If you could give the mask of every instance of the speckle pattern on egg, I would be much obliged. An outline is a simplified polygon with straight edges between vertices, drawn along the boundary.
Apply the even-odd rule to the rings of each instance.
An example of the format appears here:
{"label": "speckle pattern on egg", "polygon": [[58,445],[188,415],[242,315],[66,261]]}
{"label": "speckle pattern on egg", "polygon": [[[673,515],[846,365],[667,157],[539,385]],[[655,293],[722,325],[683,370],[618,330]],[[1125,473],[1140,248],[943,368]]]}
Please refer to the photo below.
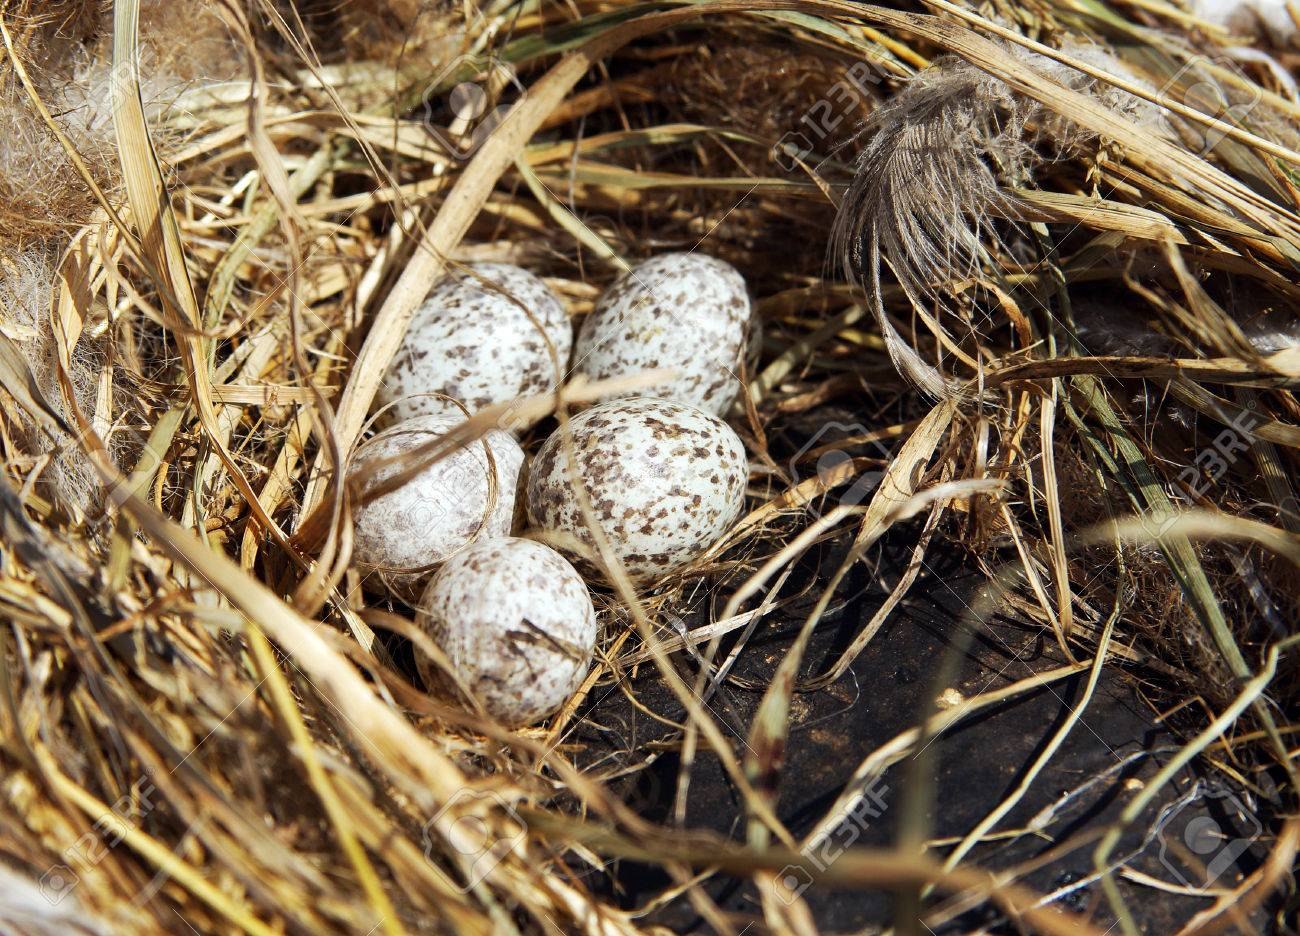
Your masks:
{"label": "speckle pattern on egg", "polygon": [[[391,404],[396,419],[458,411],[438,393],[459,401],[472,413],[490,405],[552,390],[566,372],[572,345],[572,326],[558,297],[540,278],[515,265],[486,262],[472,264],[440,281],[416,312],[380,390],[380,403]],[[547,338],[556,353],[553,360]]]}
{"label": "speckle pattern on egg", "polygon": [[594,380],[629,376],[651,369],[672,368],[679,374],[674,379],[624,396],[646,395],[687,403],[717,415],[725,413],[740,392],[739,365],[745,346],[751,306],[743,278],[736,269],[724,261],[698,253],[670,253],[645,261],[620,278],[603,294],[592,313],[583,322],[575,345],[574,370]]}
{"label": "speckle pattern on egg", "polygon": [[[670,401],[643,398],[607,402],[575,416],[569,424],[574,460],[598,524],[611,543],[611,548],[633,580],[648,580],[689,563],[719,540],[742,512],[748,471],[743,443],[723,420],[690,406]],[[530,521],[540,528],[570,534],[594,550],[594,541],[582,514],[570,475],[563,430],[556,430],[535,457],[527,487],[527,504]]]}
{"label": "speckle pattern on egg", "polygon": [[[432,569],[479,536],[503,536],[511,533],[518,497],[524,454],[512,436],[495,429],[473,442],[430,465],[401,486],[359,506],[354,515],[353,559],[358,568],[370,575],[366,584],[380,584],[406,602],[417,596]],[[372,439],[358,455],[358,466],[407,453],[438,438],[462,422],[460,417],[429,415],[406,420]],[[371,490],[404,471],[408,465],[398,462],[379,470],[366,484]],[[488,451],[495,466],[495,485],[489,468]]]}
{"label": "speckle pattern on egg", "polygon": [[[516,538],[480,540],[446,562],[430,582],[419,603],[418,621],[448,658],[462,684],[481,702],[486,712],[511,727],[534,723],[556,711],[573,695],[588,672],[597,637],[597,622],[591,598],[581,577],[561,555],[542,543]],[[420,654],[416,665],[431,692],[452,697],[452,681],[428,658]]]}

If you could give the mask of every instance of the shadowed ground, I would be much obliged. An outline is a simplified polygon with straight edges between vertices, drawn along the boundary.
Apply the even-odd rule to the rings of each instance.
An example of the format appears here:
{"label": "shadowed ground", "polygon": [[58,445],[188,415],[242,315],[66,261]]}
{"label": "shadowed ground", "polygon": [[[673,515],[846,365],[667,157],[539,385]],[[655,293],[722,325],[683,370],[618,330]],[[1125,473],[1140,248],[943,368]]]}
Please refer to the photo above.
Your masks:
{"label": "shadowed ground", "polygon": [[[931,565],[910,591],[911,596],[840,681],[820,692],[796,694],[778,814],[796,835],[806,834],[832,804],[862,757],[916,723],[941,662],[968,623],[966,604],[982,579],[959,568]],[[997,832],[1022,828],[1039,812],[1056,803],[1056,813],[1042,833],[984,842],[968,858],[991,870],[1046,863],[1025,873],[1021,881],[1041,894],[1055,894],[1060,906],[1090,915],[1105,930],[1114,921],[1096,882],[1089,883],[1095,839],[1173,749],[1173,736],[1153,724],[1153,711],[1136,696],[1130,678],[1109,665],[1083,718],[1019,804],[996,828]],[[928,770],[937,770],[936,808],[929,812],[933,839],[960,838],[1009,794],[1082,694],[1086,672],[975,715],[931,744]],[[1114,856],[1131,856],[1126,866],[1178,889],[1204,882],[1169,854],[1168,839],[1212,844],[1200,860],[1228,868],[1217,880],[1234,885],[1258,858],[1256,819],[1234,808],[1249,801],[1241,791],[1226,791],[1215,780],[1207,795],[1184,803],[1197,778],[1186,772],[1125,836]],[[1051,632],[1011,620],[999,619],[975,630],[956,663],[957,678],[948,686],[968,698],[1063,663]],[[671,733],[616,692],[599,701],[576,736],[579,764],[638,763]],[[711,705],[718,718],[733,729],[740,750],[763,690],[787,649],[806,609],[793,607],[756,633],[733,672],[754,687],[723,687]],[[745,822],[738,796],[703,743],[690,778],[686,825],[740,840]],[[882,600],[862,569],[845,593],[857,596],[828,615],[813,637],[803,674],[827,668]],[[803,894],[820,927],[834,932],[884,926],[890,922],[890,895],[878,892],[827,891],[813,883]],[[1212,902],[1208,897],[1171,892],[1120,878],[1121,887],[1142,932],[1169,934]],[[648,819],[671,823],[681,762],[674,744],[669,744],[649,768],[628,781],[623,795]],[[910,757],[890,770],[875,788],[880,814],[855,831],[842,826],[835,841],[882,847],[892,842],[915,764]],[[623,906],[640,906],[670,884],[660,869],[626,862],[611,866],[609,878],[590,883],[617,893]],[[720,875],[709,881],[708,891],[724,909],[762,925],[756,890],[750,883]],[[681,720],[684,712],[648,664],[632,684],[640,702],[661,716]],[[934,929],[936,933],[1015,932],[1014,927],[986,905]],[[656,912],[651,919],[676,931],[699,931],[705,925],[685,899],[678,898]],[[816,574],[827,576],[839,559],[827,551]],[[684,676],[696,676],[688,656],[674,657]],[[1079,846],[1052,858],[1047,851],[1072,839]],[[1164,809],[1167,822],[1158,834],[1154,828]]]}

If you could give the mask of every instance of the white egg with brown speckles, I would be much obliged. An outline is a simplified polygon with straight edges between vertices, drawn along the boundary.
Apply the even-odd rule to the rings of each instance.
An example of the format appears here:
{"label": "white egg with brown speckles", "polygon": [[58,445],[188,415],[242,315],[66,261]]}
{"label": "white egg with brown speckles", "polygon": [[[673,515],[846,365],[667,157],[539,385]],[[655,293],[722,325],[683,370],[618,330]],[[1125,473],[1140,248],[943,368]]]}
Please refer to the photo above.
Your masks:
{"label": "white egg with brown speckles", "polygon": [[[480,540],[446,562],[433,578],[420,600],[417,621],[444,653],[461,685],[497,720],[512,727],[535,723],[558,710],[576,691],[589,670],[598,632],[594,606],[582,578],[565,558],[545,544],[518,538]],[[436,694],[453,698],[455,682],[422,653],[416,662],[427,687]]]}
{"label": "white egg with brown speckles", "polygon": [[512,264],[486,262],[472,264],[441,280],[417,310],[381,387],[379,402],[391,405],[398,420],[426,414],[460,412],[444,396],[459,401],[472,413],[496,403],[551,391],[566,373],[572,345],[572,327],[561,301],[539,277]]}
{"label": "white egg with brown speckles", "polygon": [[677,372],[675,378],[624,396],[650,396],[683,402],[719,416],[727,411],[741,389],[739,362],[745,349],[751,309],[744,279],[730,263],[698,253],[669,253],[644,261],[615,282],[600,298],[593,312],[583,321],[575,346],[575,370],[593,380],[632,376],[646,370],[670,368]]}
{"label": "white egg with brown speckles", "polygon": [[[373,573],[366,584],[382,584],[393,594],[407,602],[416,596],[435,567],[480,536],[493,537],[511,534],[525,455],[514,438],[505,432],[495,430],[427,466],[393,490],[385,492],[356,509],[354,519],[353,563],[364,573]],[[372,491],[403,474],[411,465],[410,459],[377,466],[379,461],[413,455],[414,449],[431,443],[461,423],[463,418],[444,415],[426,415],[407,420],[376,436],[359,452],[356,470],[376,469],[366,481],[364,490]]]}
{"label": "white egg with brown speckles", "polygon": [[689,405],[664,400],[641,398],[608,402],[582,412],[548,438],[534,460],[527,486],[527,504],[530,521],[538,527],[574,537],[595,554],[596,541],[583,517],[574,480],[569,471],[570,452],[600,530],[610,542],[613,553],[634,580],[647,581],[688,564],[716,543],[743,511],[748,469],[744,446],[734,430],[719,418]]}

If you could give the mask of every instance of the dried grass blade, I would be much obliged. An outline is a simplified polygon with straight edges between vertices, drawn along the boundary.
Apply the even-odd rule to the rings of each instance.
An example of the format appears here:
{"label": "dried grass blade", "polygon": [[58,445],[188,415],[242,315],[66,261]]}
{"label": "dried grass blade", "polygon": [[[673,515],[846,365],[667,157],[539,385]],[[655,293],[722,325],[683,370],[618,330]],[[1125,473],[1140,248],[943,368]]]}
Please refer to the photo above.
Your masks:
{"label": "dried grass blade", "polygon": [[[847,570],[888,528],[914,495],[923,469],[946,431],[955,412],[952,403],[943,403],[934,408],[904,445],[886,471],[869,504],[852,546],[836,573],[827,584],[792,645],[786,652],[755,714],[745,765],[755,787],[761,794],[774,799],[789,728],[789,710],[804,652],[815,626]],[[733,616],[747,596],[748,583],[729,600],[723,617]],[[766,829],[751,820],[748,840],[756,846],[767,843]],[[841,504],[809,529],[815,532],[839,518],[848,509]]]}
{"label": "dried grass blade", "polygon": [[[1076,426],[1093,447],[1101,462],[1124,488],[1131,502],[1146,517],[1144,529],[1159,528],[1176,515],[1173,504],[1132,438],[1120,422],[1098,382],[1092,377],[1074,378],[1074,387],[1097,420],[1119,457],[1118,464],[1107,448],[1071,407],[1067,410]],[[1159,539],[1160,550],[1234,676],[1244,681],[1252,678],[1252,671],[1245,659],[1210,584],[1205,570],[1185,536],[1166,534]],[[1255,712],[1268,735],[1276,757],[1298,787],[1296,771],[1271,711],[1264,703],[1255,703]]]}
{"label": "dried grass blade", "polygon": [[369,860],[357,839],[352,823],[328,775],[323,768],[313,740],[304,723],[293,695],[270,646],[259,628],[252,622],[244,631],[273,703],[293,739],[296,756],[301,761],[345,852],[355,871],[376,915],[375,929],[381,928],[392,936],[402,936],[405,931]]}
{"label": "dried grass blade", "polygon": [[112,111],[117,136],[119,157],[129,199],[140,236],[141,250],[161,280],[158,284],[180,347],[194,403],[205,431],[257,522],[277,537],[287,549],[289,543],[273,520],[263,512],[252,487],[220,437],[204,350],[197,334],[201,328],[201,317],[185,261],[184,248],[145,117],[140,91],[138,34],[139,0],[114,0]]}

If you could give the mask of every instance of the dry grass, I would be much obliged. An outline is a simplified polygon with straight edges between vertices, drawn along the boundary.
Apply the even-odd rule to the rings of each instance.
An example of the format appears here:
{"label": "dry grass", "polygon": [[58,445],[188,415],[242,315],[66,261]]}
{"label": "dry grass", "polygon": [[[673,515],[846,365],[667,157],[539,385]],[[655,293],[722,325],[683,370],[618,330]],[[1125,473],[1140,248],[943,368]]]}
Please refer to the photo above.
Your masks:
{"label": "dry grass", "polygon": [[[620,857],[659,866],[712,929],[814,933],[806,903],[786,900],[775,875],[806,845],[775,813],[793,700],[840,679],[904,598],[925,555],[958,551],[991,582],[972,620],[1011,612],[1042,626],[1068,663],[939,710],[859,763],[817,828],[831,828],[869,783],[972,714],[1086,671],[1085,697],[1010,797],[954,847],[927,851],[919,812],[894,850],[853,849],[819,875],[826,883],[900,893],[899,933],[988,901],[1029,932],[1137,931],[1111,852],[1181,766],[1197,758],[1294,816],[1300,518],[1293,481],[1300,434],[1295,270],[1300,264],[1300,110],[1280,76],[1296,54],[1233,63],[1216,52],[1231,40],[1164,3],[962,7],[940,0],[907,12],[822,0],[727,0],[672,8],[631,2],[491,3],[478,16],[455,4],[239,0],[210,4],[6,3],[0,155],[0,525],[0,814],[2,932],[206,932],[643,932],[644,915],[590,886]],[[519,261],[545,276],[580,316],[627,259],[695,247],[733,262],[748,276],[763,325],[746,404],[732,415],[753,464],[750,512],[714,551],[672,579],[634,591],[623,578],[597,595],[606,628],[599,661],[577,698],[548,724],[514,733],[423,694],[393,650],[425,639],[348,569],[351,485],[342,482],[386,365],[425,289],[449,265],[469,258]],[[1077,724],[1105,667],[1124,667],[1183,740],[1118,824],[1092,831],[1107,903],[1091,921],[1042,906],[1012,873],[994,877],[969,859]],[[651,823],[621,802],[603,776],[579,771],[564,744],[590,701],[627,682],[635,666],[654,666],[687,715],[671,736],[684,761],[710,751],[734,786],[747,826],[736,842]],[[783,602],[782,586],[815,543],[842,546],[839,569],[821,580],[740,745],[704,701]],[[468,159],[422,119],[455,77],[458,56],[489,50],[515,64],[528,93]],[[804,652],[845,579],[886,536],[915,552],[907,573],[830,669],[809,677]],[[871,436],[841,444],[855,457],[821,476],[773,440],[778,427],[830,404],[850,410]],[[1242,907],[1271,906],[1288,884],[1298,826],[1278,820],[1263,838],[1270,857],[1233,895]],[[752,879],[761,898],[749,920],[715,906],[703,885],[716,873]],[[688,641],[664,620],[683,594],[715,596],[716,616]],[[810,114],[838,118],[796,166],[771,149]],[[471,812],[504,847],[486,870],[462,859]],[[1189,925],[1189,933],[1251,926],[1221,898]],[[576,386],[526,405],[562,419],[599,389]],[[884,468],[883,481],[861,507],[838,499],[860,472]],[[492,410],[421,455],[433,458],[497,423]],[[828,261],[838,209],[845,265]],[[668,659],[689,646],[691,678]],[[871,75],[849,98],[839,81]]]}

